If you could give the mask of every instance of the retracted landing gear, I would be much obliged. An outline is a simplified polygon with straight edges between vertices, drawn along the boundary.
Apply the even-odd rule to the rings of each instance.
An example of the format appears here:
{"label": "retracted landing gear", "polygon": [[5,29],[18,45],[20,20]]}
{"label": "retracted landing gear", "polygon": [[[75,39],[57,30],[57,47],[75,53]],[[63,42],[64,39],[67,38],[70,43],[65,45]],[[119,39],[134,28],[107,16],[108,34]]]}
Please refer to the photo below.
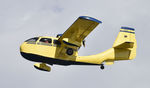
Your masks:
{"label": "retracted landing gear", "polygon": [[100,68],[103,70],[105,68],[103,63],[102,65],[101,63]]}

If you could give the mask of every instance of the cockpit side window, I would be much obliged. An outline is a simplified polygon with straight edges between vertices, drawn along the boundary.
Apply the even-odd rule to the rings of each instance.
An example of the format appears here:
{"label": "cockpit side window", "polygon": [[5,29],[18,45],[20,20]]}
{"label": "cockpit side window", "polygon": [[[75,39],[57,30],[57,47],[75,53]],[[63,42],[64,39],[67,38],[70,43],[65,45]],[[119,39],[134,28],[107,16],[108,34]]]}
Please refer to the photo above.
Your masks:
{"label": "cockpit side window", "polygon": [[36,41],[40,38],[38,37],[33,37],[35,38],[31,38],[25,41],[26,42],[29,44],[36,44]]}
{"label": "cockpit side window", "polygon": [[51,45],[49,46],[53,45],[50,43],[52,43],[52,39],[50,38],[41,38],[38,44],[43,45]]}
{"label": "cockpit side window", "polygon": [[40,42],[51,43],[52,43],[52,40],[48,38],[42,38],[41,37]]}

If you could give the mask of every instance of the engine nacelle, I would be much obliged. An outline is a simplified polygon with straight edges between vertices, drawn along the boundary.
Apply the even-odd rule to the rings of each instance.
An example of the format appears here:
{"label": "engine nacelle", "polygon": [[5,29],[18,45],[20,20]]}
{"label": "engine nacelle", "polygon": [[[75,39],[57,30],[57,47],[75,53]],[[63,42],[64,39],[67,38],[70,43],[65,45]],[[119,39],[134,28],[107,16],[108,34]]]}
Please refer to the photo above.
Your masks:
{"label": "engine nacelle", "polygon": [[39,70],[50,72],[51,70],[51,68],[44,63],[38,63],[34,64],[34,67]]}

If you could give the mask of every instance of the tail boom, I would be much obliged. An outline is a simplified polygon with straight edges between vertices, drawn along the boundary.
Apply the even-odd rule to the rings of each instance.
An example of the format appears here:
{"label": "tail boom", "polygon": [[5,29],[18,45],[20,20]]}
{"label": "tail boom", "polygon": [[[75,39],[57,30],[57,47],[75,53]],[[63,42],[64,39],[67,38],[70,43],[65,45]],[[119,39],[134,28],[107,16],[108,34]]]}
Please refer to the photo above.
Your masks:
{"label": "tail boom", "polygon": [[106,62],[107,65],[110,65],[114,63],[114,61],[125,60],[130,60],[135,58],[136,56],[136,50],[137,46],[135,36],[135,30],[133,28],[125,27],[121,27],[120,31],[114,43],[112,48],[109,49],[104,52],[94,55],[86,56],[78,56],[76,59],[77,62],[83,62],[97,64],[103,64],[101,63]]}

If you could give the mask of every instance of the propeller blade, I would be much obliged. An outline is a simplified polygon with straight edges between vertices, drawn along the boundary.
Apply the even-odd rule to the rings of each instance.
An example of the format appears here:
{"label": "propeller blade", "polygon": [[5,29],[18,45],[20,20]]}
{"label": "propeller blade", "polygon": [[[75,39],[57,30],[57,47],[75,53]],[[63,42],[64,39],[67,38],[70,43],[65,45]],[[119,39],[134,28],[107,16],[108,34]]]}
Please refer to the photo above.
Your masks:
{"label": "propeller blade", "polygon": [[82,41],[84,42],[82,42],[84,47],[85,47],[85,40]]}

